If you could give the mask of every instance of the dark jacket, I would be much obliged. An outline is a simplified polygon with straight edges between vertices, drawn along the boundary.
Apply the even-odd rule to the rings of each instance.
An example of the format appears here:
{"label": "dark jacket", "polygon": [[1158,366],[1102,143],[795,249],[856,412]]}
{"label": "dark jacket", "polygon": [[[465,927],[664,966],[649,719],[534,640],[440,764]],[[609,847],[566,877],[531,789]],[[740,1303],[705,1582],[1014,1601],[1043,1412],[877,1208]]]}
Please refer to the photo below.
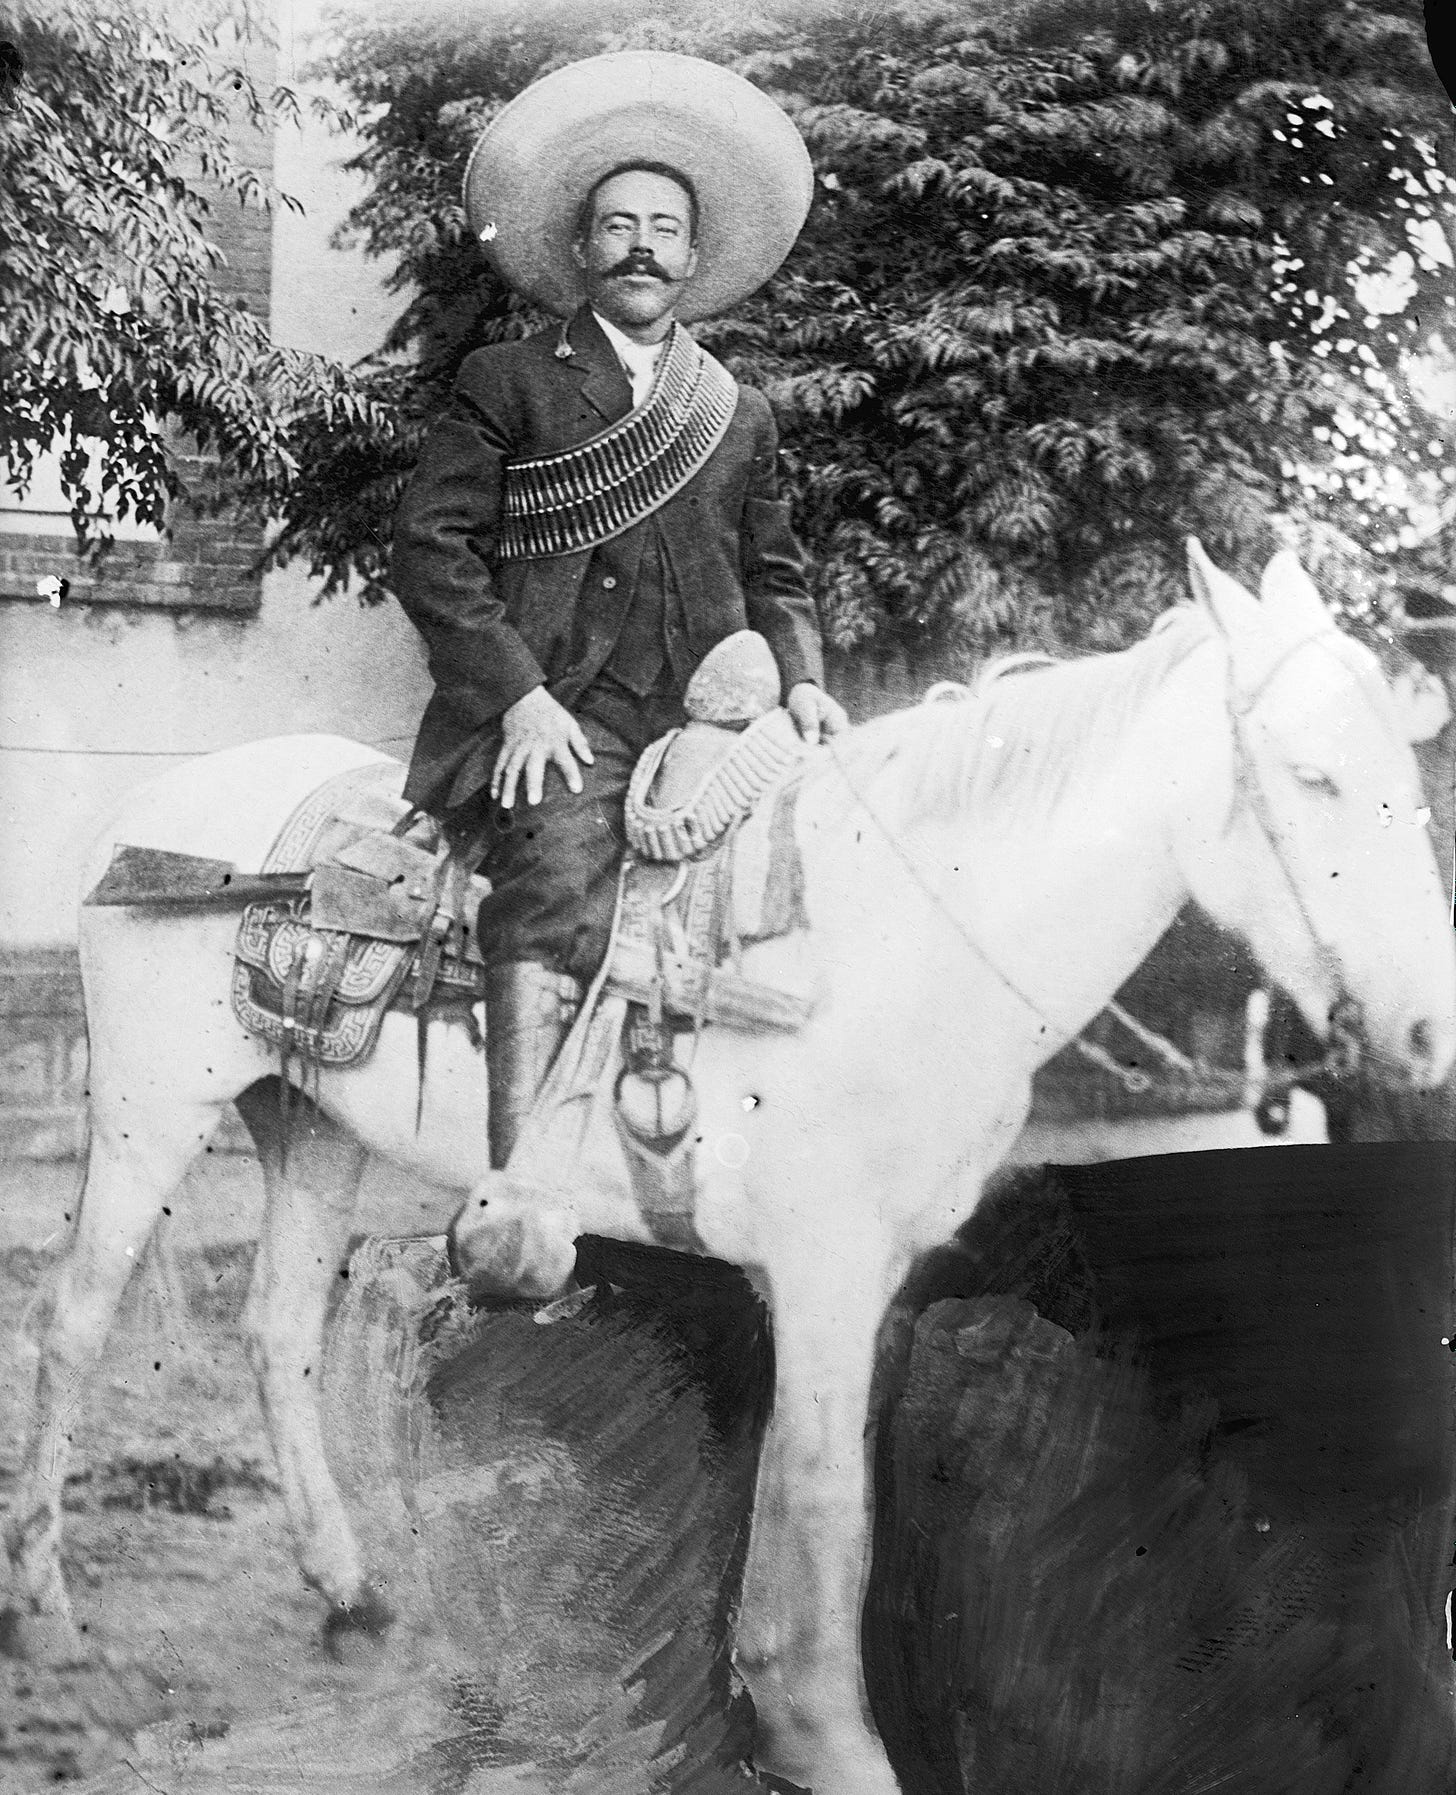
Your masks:
{"label": "dark jacket", "polygon": [[593,551],[494,565],[505,461],[560,451],[596,435],[632,409],[631,383],[593,316],[585,307],[570,323],[571,358],[558,358],[556,326],[522,341],[474,351],[461,366],[450,406],[431,431],[396,518],[390,584],[424,639],[435,689],[422,721],[404,794],[410,801],[437,811],[464,803],[489,775],[485,748],[504,710],[539,683],[570,709],[605,666],[623,622],[648,531],[654,528],[681,604],[690,659],[694,667],[723,637],[748,626],[765,635],[777,659],[785,691],[800,681],[823,681],[820,637],[802,556],[777,486],[775,425],[764,397],[741,387],[736,411],[719,446],[690,482],[649,519]]}

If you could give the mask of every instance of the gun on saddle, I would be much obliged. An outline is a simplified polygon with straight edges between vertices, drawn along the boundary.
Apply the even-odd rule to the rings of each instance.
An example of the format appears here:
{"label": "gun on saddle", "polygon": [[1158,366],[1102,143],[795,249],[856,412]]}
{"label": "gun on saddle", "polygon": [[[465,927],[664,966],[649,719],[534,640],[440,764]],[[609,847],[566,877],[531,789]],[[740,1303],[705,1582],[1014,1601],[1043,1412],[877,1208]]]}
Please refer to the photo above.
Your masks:
{"label": "gun on saddle", "polygon": [[117,846],[106,872],[84,901],[85,905],[195,909],[236,908],[255,901],[280,900],[301,896],[309,887],[309,872],[244,873],[231,863],[190,854],[121,844]]}

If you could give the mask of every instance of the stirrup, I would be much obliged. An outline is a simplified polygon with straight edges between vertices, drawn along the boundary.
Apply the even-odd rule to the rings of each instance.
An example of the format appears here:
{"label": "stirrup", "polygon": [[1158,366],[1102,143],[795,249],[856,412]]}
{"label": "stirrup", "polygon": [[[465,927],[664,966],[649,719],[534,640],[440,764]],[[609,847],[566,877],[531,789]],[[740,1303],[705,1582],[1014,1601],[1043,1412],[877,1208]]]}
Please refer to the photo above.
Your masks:
{"label": "stirrup", "polygon": [[673,1031],[662,1016],[660,994],[646,1006],[628,1005],[622,1035],[623,1063],[613,1086],[613,1116],[637,1199],[658,1243],[683,1251],[699,1251],[703,1247],[695,1225],[697,1194],[696,1141],[697,1097],[690,1074],[675,1062]]}

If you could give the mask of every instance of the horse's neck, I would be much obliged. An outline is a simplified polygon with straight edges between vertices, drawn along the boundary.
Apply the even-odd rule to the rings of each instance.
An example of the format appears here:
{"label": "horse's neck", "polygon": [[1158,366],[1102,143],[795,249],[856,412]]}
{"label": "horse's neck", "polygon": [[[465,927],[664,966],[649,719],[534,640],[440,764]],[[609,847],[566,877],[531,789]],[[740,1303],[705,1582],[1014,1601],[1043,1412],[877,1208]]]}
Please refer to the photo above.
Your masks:
{"label": "horse's neck", "polygon": [[1145,958],[1189,896],[1172,850],[1177,810],[1200,801],[1199,775],[1173,777],[1191,766],[1184,731],[1202,727],[1202,685],[1179,670],[1128,730],[1109,764],[1085,772],[1049,818],[980,822],[966,815],[907,831],[892,843],[893,827],[877,827],[861,812],[848,820],[861,845],[856,877],[874,903],[860,906],[859,921],[883,937],[886,916],[899,918],[893,980],[935,990],[949,1027],[956,1011],[983,1016],[987,1006],[1025,1021],[1037,1057],[1044,1059],[1088,1023]]}
{"label": "horse's neck", "polygon": [[1188,887],[1173,849],[1181,819],[1215,801],[1217,753],[1204,751],[1218,727],[1207,679],[1208,657],[1198,654],[1180,667],[1129,728],[1109,764],[1087,772],[1047,827],[1030,826],[1000,840],[1000,912],[990,924],[1012,963],[1045,999],[1045,1015],[1063,1039],[1085,1026],[1144,961],[1188,899]]}
{"label": "horse's neck", "polygon": [[1050,1026],[1049,1052],[1081,1029],[1140,965],[1187,898],[1162,831],[1162,818],[1130,800],[1115,819],[1102,824],[1079,818],[1077,827],[1039,837],[985,838],[971,847],[984,875],[964,923],[998,973],[1008,979]]}
{"label": "horse's neck", "polygon": [[979,837],[976,844],[990,875],[972,899],[972,911],[1004,970],[1035,1000],[1058,1038],[1068,1038],[1094,1017],[1147,956],[1190,896],[1173,845],[1181,819],[1212,800],[1217,753],[1202,754],[1199,743],[1212,743],[1219,724],[1207,678],[1209,657],[1197,653],[1176,670],[1123,736],[1115,756],[1100,768],[1089,768],[1046,823]]}

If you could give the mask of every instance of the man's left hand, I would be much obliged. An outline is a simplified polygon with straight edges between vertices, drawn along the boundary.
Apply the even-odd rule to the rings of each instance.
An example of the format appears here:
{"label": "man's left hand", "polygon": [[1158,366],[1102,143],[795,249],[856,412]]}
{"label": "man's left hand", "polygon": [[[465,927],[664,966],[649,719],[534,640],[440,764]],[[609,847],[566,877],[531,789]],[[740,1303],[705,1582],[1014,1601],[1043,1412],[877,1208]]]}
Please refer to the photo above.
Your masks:
{"label": "man's left hand", "polygon": [[800,682],[790,689],[785,703],[802,739],[810,745],[816,745],[822,739],[837,735],[848,726],[848,717],[842,706],[820,687],[811,682]]}

